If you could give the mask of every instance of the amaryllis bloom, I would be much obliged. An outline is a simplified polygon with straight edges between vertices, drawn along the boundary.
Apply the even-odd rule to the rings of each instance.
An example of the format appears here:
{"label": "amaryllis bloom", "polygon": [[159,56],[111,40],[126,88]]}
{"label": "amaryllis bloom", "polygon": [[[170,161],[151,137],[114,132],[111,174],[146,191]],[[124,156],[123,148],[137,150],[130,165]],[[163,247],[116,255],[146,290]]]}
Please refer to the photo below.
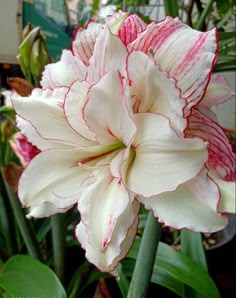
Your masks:
{"label": "amaryllis bloom", "polygon": [[141,204],[152,210],[159,221],[177,229],[188,228],[194,231],[213,232],[224,228],[227,222],[224,212],[234,212],[234,156],[228,140],[217,123],[201,112],[200,105],[203,100],[217,56],[217,34],[215,29],[204,33],[198,32],[183,24],[176,18],[166,17],[163,21],[146,24],[136,15],[128,15],[122,11],[108,17],[105,25],[89,22],[86,28],[79,28],[75,34],[72,46],[72,51],[64,50],[60,61],[47,66],[41,81],[42,89],[34,89],[30,97],[13,99],[14,107],[18,115],[17,123],[23,134],[42,151],[27,166],[20,179],[18,193],[23,206],[30,208],[29,216],[42,217],[66,211],[77,203],[81,218],[75,232],[78,240],[86,251],[86,257],[101,270],[117,275],[116,268],[120,260],[126,256],[134,240],[137,230],[139,209]]}
{"label": "amaryllis bloom", "polygon": [[15,154],[16,154],[20,161],[23,167],[25,167],[40,151],[37,147],[31,144],[28,140],[26,136],[19,132],[18,132],[16,133],[15,133],[10,141],[10,144]]}

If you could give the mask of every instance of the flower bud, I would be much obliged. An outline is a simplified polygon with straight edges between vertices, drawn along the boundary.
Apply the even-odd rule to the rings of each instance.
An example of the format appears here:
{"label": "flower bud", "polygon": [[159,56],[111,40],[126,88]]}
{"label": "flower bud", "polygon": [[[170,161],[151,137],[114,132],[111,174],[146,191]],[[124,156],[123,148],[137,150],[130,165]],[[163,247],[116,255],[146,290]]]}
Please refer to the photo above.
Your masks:
{"label": "flower bud", "polygon": [[39,35],[40,31],[40,27],[37,27],[32,30],[29,33],[26,37],[21,44],[19,48],[19,54],[17,57],[19,63],[21,67],[23,74],[24,72],[25,78],[29,81],[31,81],[30,66],[30,60],[32,48],[35,41]]}
{"label": "flower bud", "polygon": [[35,85],[37,85],[41,78],[41,76],[45,66],[46,65],[51,62],[48,54],[48,52],[45,41],[41,34],[40,34],[38,38],[35,41],[32,48],[31,55],[30,67],[31,73],[34,79]]}
{"label": "flower bud", "polygon": [[32,24],[30,23],[28,23],[24,28],[22,32],[22,40],[24,40],[33,29],[34,28]]}

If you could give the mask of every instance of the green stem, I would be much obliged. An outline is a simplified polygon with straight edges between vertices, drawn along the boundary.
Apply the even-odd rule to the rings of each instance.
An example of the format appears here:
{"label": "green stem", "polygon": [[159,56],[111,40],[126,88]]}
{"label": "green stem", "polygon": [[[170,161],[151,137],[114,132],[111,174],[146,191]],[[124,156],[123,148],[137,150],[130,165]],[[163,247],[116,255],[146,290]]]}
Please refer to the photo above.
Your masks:
{"label": "green stem", "polygon": [[204,23],[210,11],[215,0],[209,0],[206,4],[198,21],[196,25],[195,29],[200,30],[201,30]]}
{"label": "green stem", "polygon": [[54,259],[55,271],[60,280],[63,282],[64,278],[65,260],[65,227],[64,214],[56,214],[51,217],[52,233],[53,251]]}
{"label": "green stem", "polygon": [[27,220],[24,213],[16,194],[8,185],[3,179],[6,190],[14,215],[16,221],[18,225],[25,244],[28,251],[31,256],[40,260],[42,259],[40,253],[39,246],[38,248],[37,242],[30,223]]}
{"label": "green stem", "polygon": [[136,262],[127,298],[143,298],[148,297],[148,290],[151,279],[152,274],[159,241],[161,236],[161,224],[159,224],[156,218],[154,218],[153,214],[150,210],[147,220],[141,242]]}
{"label": "green stem", "polygon": [[176,0],[164,0],[165,14],[167,15],[171,15],[169,16],[175,17],[179,16],[179,12],[178,3]]}

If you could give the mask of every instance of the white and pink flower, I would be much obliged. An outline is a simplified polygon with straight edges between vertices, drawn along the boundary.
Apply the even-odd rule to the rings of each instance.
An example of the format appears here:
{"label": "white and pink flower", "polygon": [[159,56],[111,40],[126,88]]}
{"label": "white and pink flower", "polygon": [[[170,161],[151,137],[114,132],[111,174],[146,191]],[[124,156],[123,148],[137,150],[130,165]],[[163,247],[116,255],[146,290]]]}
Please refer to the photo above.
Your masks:
{"label": "white and pink flower", "polygon": [[20,161],[23,167],[25,167],[36,155],[40,153],[40,150],[29,142],[26,136],[21,133],[22,132],[19,132],[15,133],[10,141],[10,144],[15,154],[16,154]]}
{"label": "white and pink flower", "polygon": [[[137,16],[119,12],[107,18],[106,25],[89,22],[86,28],[79,28],[75,34],[72,46],[72,51],[64,50],[60,61],[46,67],[41,83],[43,89],[34,89],[29,98],[13,98],[13,104],[17,114],[18,127],[29,140],[42,151],[27,166],[20,180],[18,194],[23,205],[30,208],[29,216],[40,217],[49,216],[58,212],[65,212],[76,203],[82,218],[76,229],[76,236],[86,252],[87,258],[101,270],[117,275],[116,268],[120,260],[126,256],[136,235],[140,204],[153,211],[160,222],[178,229],[188,228],[194,231],[213,232],[222,229],[228,223],[224,212],[235,212],[234,193],[234,155],[227,138],[218,124],[202,112],[201,105],[208,108],[214,103],[214,98],[206,91],[217,56],[217,33],[215,29],[204,33],[196,31],[183,24],[176,18],[166,17],[162,22],[146,24]],[[210,103],[205,99],[210,97]]]}

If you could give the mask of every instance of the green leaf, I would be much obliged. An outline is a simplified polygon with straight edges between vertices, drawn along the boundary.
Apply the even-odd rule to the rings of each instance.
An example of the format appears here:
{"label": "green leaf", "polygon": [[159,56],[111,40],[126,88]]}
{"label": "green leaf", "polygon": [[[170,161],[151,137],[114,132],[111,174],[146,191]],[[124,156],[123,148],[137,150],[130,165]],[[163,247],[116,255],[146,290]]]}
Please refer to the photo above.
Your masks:
{"label": "green leaf", "polygon": [[15,255],[8,260],[4,266],[3,272],[0,278],[0,286],[10,295],[20,297],[32,297],[36,296],[43,297],[52,297],[65,298],[66,294],[64,289],[55,273],[48,267],[30,256],[22,255]]}
{"label": "green leaf", "polygon": [[3,269],[4,264],[2,260],[0,258],[0,277],[2,275]]}
{"label": "green leaf", "polygon": [[111,277],[107,274],[99,271],[93,267],[92,266],[89,262],[85,261],[77,270],[74,274],[70,282],[68,289],[68,297],[71,298],[77,297],[77,295],[81,294],[88,286],[94,282],[99,280],[100,278],[104,278]]}
{"label": "green leaf", "polygon": [[218,58],[218,62],[221,62],[222,60],[226,62],[227,61],[228,62],[229,61],[233,63],[235,63],[236,62],[235,55],[231,55],[227,54],[228,55],[220,55]]}
{"label": "green leaf", "polygon": [[15,119],[15,113],[13,108],[8,106],[3,106],[1,107],[0,108],[0,114],[10,120],[14,123]]}
{"label": "green leaf", "polygon": [[76,294],[81,286],[83,278],[88,272],[90,266],[88,262],[86,260],[86,262],[82,264],[74,274],[70,282],[68,289],[68,297],[71,298],[75,297],[76,295]]}
{"label": "green leaf", "polygon": [[[164,269],[155,265],[154,264],[154,268],[151,280],[151,282],[162,286],[169,289],[170,290],[180,296],[182,296],[183,292],[183,283],[172,276]],[[135,259],[127,258],[122,262],[123,273],[124,272],[127,277],[131,277],[132,276],[135,264]]]}
{"label": "green leaf", "polygon": [[[181,251],[188,256],[199,265],[206,271],[208,271],[208,268],[204,249],[202,241],[202,238],[201,233],[192,232],[192,231],[186,229],[182,229],[181,232]],[[190,288],[186,286],[184,288],[184,297],[201,298],[199,297],[203,297],[197,293]]]}
{"label": "green leaf", "polygon": [[123,267],[121,263],[120,263],[118,267],[117,266],[117,271],[119,275],[120,279],[116,281],[118,282],[117,283],[121,291],[123,297],[127,297],[130,283],[128,279],[126,278],[125,273],[126,271],[123,270]]}
{"label": "green leaf", "polygon": [[227,12],[228,10],[233,8],[233,6],[231,2],[232,1],[227,0],[221,1],[223,0],[216,0],[216,3],[218,12],[221,16]]}
{"label": "green leaf", "polygon": [[199,18],[195,27],[196,30],[202,30],[202,27],[207,17],[208,17],[212,10],[212,6],[215,0],[208,0],[205,4],[202,12]]}
{"label": "green leaf", "polygon": [[36,233],[36,238],[39,244],[42,241],[50,230],[51,228],[51,223],[50,218],[43,218],[42,220],[38,220],[41,224],[38,228],[37,226]]}
{"label": "green leaf", "polygon": [[181,251],[188,256],[197,263],[206,271],[208,271],[208,268],[206,259],[205,252],[202,240],[202,236],[201,233],[192,232],[192,231],[186,229],[182,229],[181,232]]}
{"label": "green leaf", "polygon": [[[156,278],[158,282],[157,283],[166,287],[172,290],[177,293],[181,296],[181,283],[187,285],[193,289],[204,297],[209,298],[219,298],[220,295],[213,281],[207,272],[200,266],[189,257],[179,251],[175,250],[170,246],[161,242],[160,241],[155,262],[153,274],[152,279]],[[136,259],[140,241],[141,240],[137,238],[130,252],[127,257],[128,258]],[[158,274],[162,274],[161,278],[158,278]],[[126,260],[122,261],[126,263]]]}
{"label": "green leaf", "polygon": [[90,285],[96,281],[100,280],[102,278],[110,278],[110,275],[107,274],[99,271],[96,269],[95,269],[91,271],[88,276],[83,285],[80,289],[79,294],[78,292],[78,297],[80,297],[81,293]]}
{"label": "green leaf", "polygon": [[91,16],[94,16],[98,10],[99,8],[100,1],[98,0],[93,0],[91,10]]}
{"label": "green leaf", "polygon": [[234,71],[236,70],[236,64],[231,61],[232,62],[225,62],[216,64],[216,65],[213,71],[216,72]]}
{"label": "green leaf", "polygon": [[174,0],[164,0],[164,4],[165,12],[166,15],[171,15],[169,16],[175,17],[179,16],[178,7],[178,1]]}
{"label": "green leaf", "polygon": [[219,41],[230,39],[235,39],[235,31],[228,31],[226,32],[219,32],[218,35]]}
{"label": "green leaf", "polygon": [[[12,296],[5,292],[5,294],[4,292],[2,298],[12,298]],[[0,295],[0,297],[1,297],[1,296]]]}
{"label": "green leaf", "polygon": [[231,53],[236,50],[236,46],[234,45],[229,46],[231,45],[228,46],[220,49],[219,50],[219,57],[222,57],[220,56],[228,53]]}

